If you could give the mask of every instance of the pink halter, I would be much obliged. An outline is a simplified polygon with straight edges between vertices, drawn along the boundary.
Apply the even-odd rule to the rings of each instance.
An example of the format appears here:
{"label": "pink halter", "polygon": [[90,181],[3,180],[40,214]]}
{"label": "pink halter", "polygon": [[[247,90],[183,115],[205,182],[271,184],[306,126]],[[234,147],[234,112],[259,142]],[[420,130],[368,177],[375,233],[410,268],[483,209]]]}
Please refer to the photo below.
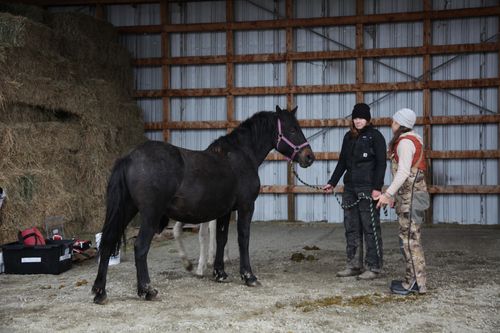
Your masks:
{"label": "pink halter", "polygon": [[281,123],[280,119],[278,118],[277,124],[278,128],[278,138],[276,146],[277,151],[278,147],[281,141],[282,140],[290,146],[293,150],[291,157],[285,156],[289,161],[293,161],[293,160],[295,156],[300,150],[302,148],[311,144],[307,141],[298,146],[293,143],[289,140],[282,134]]}

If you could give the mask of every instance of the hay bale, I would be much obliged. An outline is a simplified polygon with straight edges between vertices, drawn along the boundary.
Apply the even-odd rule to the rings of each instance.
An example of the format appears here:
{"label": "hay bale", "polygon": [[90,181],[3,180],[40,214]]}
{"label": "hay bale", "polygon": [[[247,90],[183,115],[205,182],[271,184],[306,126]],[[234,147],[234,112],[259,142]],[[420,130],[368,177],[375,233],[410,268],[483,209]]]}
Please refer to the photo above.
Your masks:
{"label": "hay bale", "polygon": [[64,216],[66,237],[76,236],[82,232],[97,232],[101,228],[105,211],[105,189],[110,171],[115,159],[145,140],[141,112],[131,97],[132,77],[128,52],[117,43],[118,37],[111,25],[79,14],[56,13],[52,14],[30,6],[0,6],[0,187],[6,189],[8,198],[0,211],[0,243],[15,240],[18,230],[33,226],[44,227],[43,221],[50,216]]}

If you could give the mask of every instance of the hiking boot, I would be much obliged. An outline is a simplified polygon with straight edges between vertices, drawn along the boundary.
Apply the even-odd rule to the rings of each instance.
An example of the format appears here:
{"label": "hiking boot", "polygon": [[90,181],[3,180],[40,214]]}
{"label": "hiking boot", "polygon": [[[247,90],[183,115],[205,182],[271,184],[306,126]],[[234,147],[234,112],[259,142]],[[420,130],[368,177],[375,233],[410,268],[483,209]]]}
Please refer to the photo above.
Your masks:
{"label": "hiking boot", "polygon": [[414,282],[412,286],[408,289],[404,288],[401,281],[393,281],[390,288],[391,292],[396,294],[403,295],[408,295],[412,293],[419,293],[419,288],[416,282]]}
{"label": "hiking boot", "polygon": [[339,277],[344,277],[357,276],[361,274],[361,269],[357,268],[347,268],[343,270],[336,273],[336,276]]}
{"label": "hiking boot", "polygon": [[401,285],[403,281],[401,280],[392,280],[391,283],[391,289],[392,287],[392,286],[397,285],[399,285],[397,284]]}
{"label": "hiking boot", "polygon": [[360,280],[371,280],[375,279],[380,275],[378,274],[380,273],[369,270],[364,271],[361,275],[357,276],[357,279]]}

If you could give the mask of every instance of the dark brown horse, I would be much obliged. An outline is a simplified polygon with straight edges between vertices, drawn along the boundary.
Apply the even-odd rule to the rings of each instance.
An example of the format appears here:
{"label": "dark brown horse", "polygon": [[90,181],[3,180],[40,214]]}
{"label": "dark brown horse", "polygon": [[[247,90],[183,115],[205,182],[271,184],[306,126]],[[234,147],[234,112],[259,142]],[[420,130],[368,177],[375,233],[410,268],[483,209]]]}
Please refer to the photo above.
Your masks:
{"label": "dark brown horse", "polygon": [[107,208],[100,246],[100,262],[97,276],[92,289],[95,303],[102,304],[106,301],[106,277],[110,255],[119,248],[121,237],[132,218],[140,211],[142,222],[134,245],[138,295],[151,301],[158,293],[151,285],[147,264],[147,256],[153,235],[163,229],[171,218],[178,221],[197,224],[217,219],[217,247],[214,269],[215,280],[220,282],[228,279],[224,269],[223,254],[227,239],[230,212],[236,210],[238,214],[237,226],[240,257],[240,275],[248,286],[255,286],[259,284],[251,269],[249,255],[250,224],[254,210],[254,203],[258,195],[260,187],[258,168],[273,147],[290,159],[296,161],[303,167],[307,167],[313,163],[315,157],[295,117],[296,108],[289,112],[276,106],[276,112],[259,112],[243,122],[232,132],[216,140],[204,151],[193,151],[177,147],[167,143],[150,141],[143,144],[115,163],[107,188]]}

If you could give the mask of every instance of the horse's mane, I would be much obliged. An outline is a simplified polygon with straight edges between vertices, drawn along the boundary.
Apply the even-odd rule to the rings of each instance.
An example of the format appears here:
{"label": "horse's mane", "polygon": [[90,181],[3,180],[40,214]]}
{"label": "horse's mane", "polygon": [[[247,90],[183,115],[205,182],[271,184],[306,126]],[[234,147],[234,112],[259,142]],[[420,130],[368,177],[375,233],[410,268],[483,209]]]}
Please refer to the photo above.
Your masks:
{"label": "horse's mane", "polygon": [[210,151],[224,154],[230,151],[235,150],[241,147],[251,145],[256,147],[261,145],[262,139],[269,135],[269,131],[275,126],[276,116],[276,112],[266,111],[260,111],[244,121],[230,133],[215,140],[208,146],[207,150]]}

